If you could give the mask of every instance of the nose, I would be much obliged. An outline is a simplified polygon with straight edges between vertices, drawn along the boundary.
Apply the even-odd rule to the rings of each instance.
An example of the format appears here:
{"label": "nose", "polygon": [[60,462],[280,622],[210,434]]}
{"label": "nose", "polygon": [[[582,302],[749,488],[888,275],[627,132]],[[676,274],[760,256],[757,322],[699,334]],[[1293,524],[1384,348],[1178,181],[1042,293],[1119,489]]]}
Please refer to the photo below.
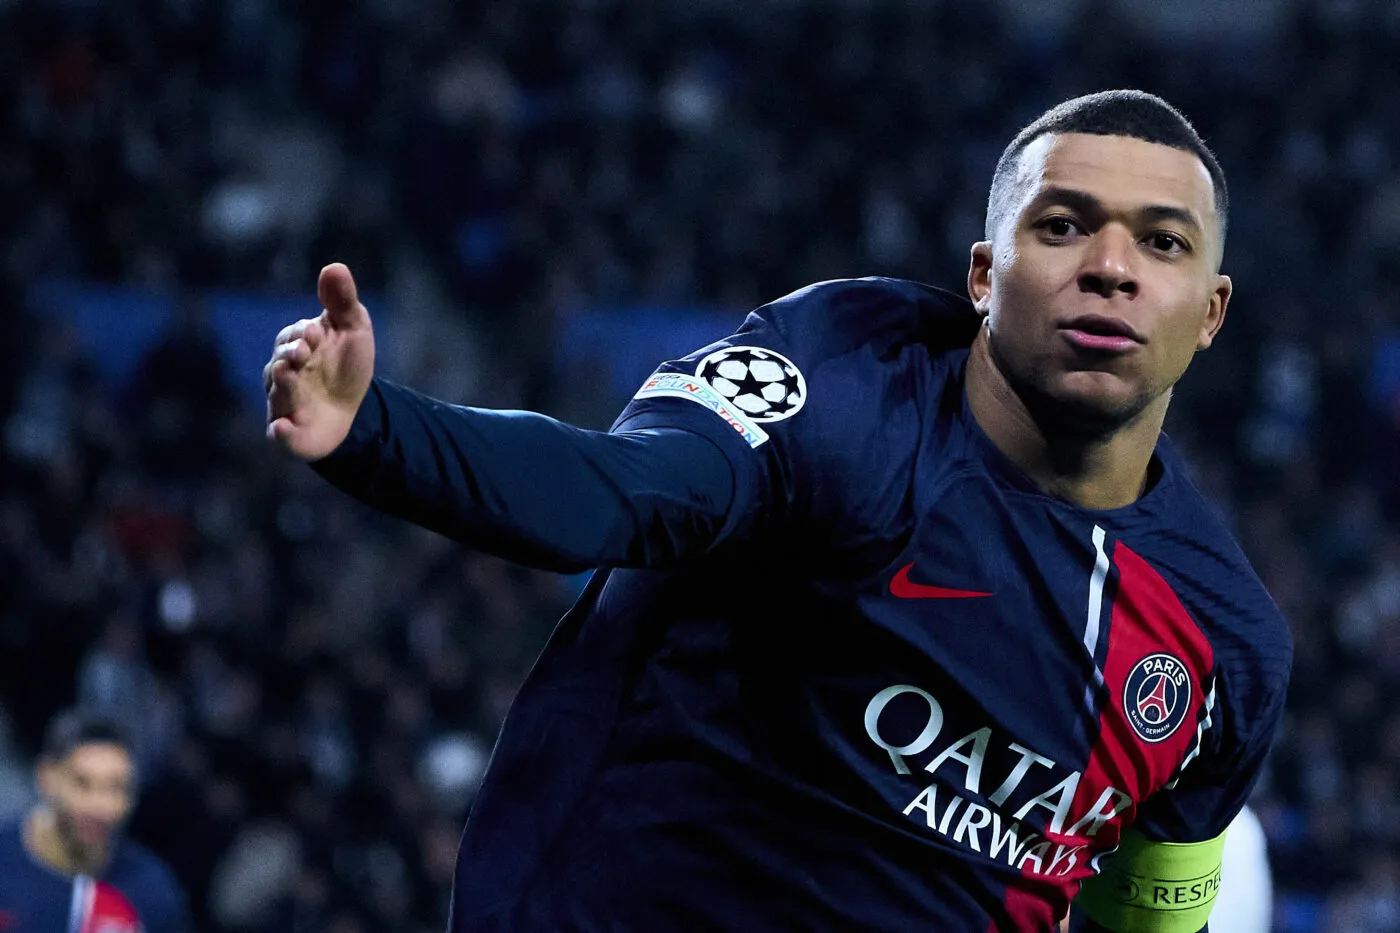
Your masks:
{"label": "nose", "polygon": [[1133,251],[1132,236],[1125,231],[1114,230],[1111,226],[1100,230],[1091,238],[1089,246],[1084,255],[1078,281],[1081,291],[1109,298],[1120,292],[1131,298],[1136,296],[1139,286],[1132,267]]}
{"label": "nose", "polygon": [[89,811],[90,816],[109,826],[118,823],[126,809],[123,801],[116,799],[102,801]]}
{"label": "nose", "polygon": [[83,808],[76,809],[73,814],[77,819],[86,823],[93,829],[100,829],[103,833],[110,832],[118,823],[122,812],[118,808],[101,804],[94,804]]}
{"label": "nose", "polygon": [[128,808],[128,801],[125,794],[116,790],[103,789],[94,791],[78,803],[74,810],[80,815],[102,823],[112,827],[121,821]]}

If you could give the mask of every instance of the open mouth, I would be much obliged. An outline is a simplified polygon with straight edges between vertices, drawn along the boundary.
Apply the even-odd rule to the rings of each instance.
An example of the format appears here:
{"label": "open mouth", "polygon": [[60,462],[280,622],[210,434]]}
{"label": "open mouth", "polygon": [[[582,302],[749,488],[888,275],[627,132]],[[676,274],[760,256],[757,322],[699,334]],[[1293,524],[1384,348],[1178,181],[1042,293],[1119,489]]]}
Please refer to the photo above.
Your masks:
{"label": "open mouth", "polygon": [[74,821],[72,828],[73,835],[80,844],[87,846],[101,846],[106,842],[112,832],[112,828],[107,822],[99,820],[79,818]]}

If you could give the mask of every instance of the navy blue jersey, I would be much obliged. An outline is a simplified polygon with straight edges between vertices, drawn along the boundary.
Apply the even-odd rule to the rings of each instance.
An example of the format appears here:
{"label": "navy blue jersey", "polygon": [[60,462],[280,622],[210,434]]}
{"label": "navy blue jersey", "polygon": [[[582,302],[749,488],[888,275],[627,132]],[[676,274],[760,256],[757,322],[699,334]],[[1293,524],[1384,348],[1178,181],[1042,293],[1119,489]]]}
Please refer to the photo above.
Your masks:
{"label": "navy blue jersey", "polygon": [[[447,511],[471,517],[457,537],[477,543],[521,525],[497,551],[586,562],[584,544],[550,544],[550,522],[522,515],[546,508],[549,470],[568,471],[595,492],[576,494],[581,509],[644,476],[651,492],[617,497],[630,529],[604,562],[537,662],[506,720],[462,844],[453,903],[453,931],[855,930],[1048,931],[1130,823],[1154,840],[1192,842],[1220,835],[1251,791],[1279,719],[1292,651],[1286,625],[1228,532],[1191,482],[1165,436],[1155,450],[1150,491],[1128,508],[1096,512],[1047,496],[990,443],[968,411],[964,388],[967,349],[980,323],[967,301],[909,281],[873,279],[818,284],[755,311],[733,336],[658,369],[612,427],[616,450],[638,451],[673,436],[691,439],[672,469],[682,490],[668,489],[655,464],[629,455],[625,470],[601,442],[509,416],[455,411],[381,384],[361,412],[344,458],[320,469],[360,497],[452,532]],[[561,542],[586,540],[563,506],[553,508]],[[536,496],[506,480],[527,471]],[[540,438],[534,459],[515,433]]]}
{"label": "navy blue jersey", "polygon": [[188,927],[183,894],[168,868],[161,860],[131,839],[119,840],[109,866],[100,878],[62,876],[34,859],[23,845],[23,823],[15,823],[0,827],[0,930],[4,933],[183,933]]}

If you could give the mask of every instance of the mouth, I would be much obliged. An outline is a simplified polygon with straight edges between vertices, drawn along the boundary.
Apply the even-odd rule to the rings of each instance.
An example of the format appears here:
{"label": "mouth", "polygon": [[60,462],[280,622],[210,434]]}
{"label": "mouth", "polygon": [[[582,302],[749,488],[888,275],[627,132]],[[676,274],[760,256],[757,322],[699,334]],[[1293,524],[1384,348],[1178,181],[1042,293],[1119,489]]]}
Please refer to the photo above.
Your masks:
{"label": "mouth", "polygon": [[78,818],[74,821],[72,829],[73,835],[80,844],[91,847],[104,845],[112,832],[112,827],[105,821],[93,819]]}
{"label": "mouth", "polygon": [[1060,328],[1070,343],[1081,349],[1113,353],[1125,352],[1145,342],[1141,335],[1127,323],[1119,319],[1097,314],[1089,314],[1076,317],[1060,324]]}

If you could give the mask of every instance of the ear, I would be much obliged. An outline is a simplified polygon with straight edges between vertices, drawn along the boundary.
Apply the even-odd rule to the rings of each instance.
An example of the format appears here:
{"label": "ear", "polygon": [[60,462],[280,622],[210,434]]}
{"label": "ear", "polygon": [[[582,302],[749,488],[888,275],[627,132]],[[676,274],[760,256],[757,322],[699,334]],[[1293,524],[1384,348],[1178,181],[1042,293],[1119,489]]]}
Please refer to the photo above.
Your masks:
{"label": "ear", "polygon": [[992,245],[990,241],[979,241],[971,247],[970,261],[967,282],[968,294],[978,313],[985,317],[989,313],[992,287],[991,274],[993,259]]}
{"label": "ear", "polygon": [[1211,295],[1206,317],[1202,324],[1198,338],[1197,351],[1209,348],[1224,322],[1232,290],[1232,282],[1230,277],[1222,274],[1217,276],[1215,288]]}
{"label": "ear", "polygon": [[35,766],[35,775],[36,785],[42,798],[52,797],[53,786],[55,779],[53,763],[41,758]]}

